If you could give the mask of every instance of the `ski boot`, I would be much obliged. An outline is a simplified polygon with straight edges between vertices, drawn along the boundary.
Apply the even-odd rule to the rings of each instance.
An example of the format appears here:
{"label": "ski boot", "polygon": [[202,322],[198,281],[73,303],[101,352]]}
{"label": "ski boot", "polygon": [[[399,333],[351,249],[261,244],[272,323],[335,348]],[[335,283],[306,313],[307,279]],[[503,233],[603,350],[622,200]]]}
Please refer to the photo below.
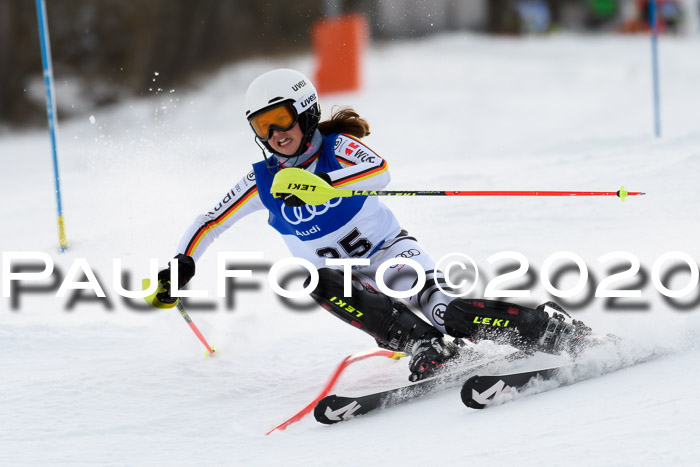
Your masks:
{"label": "ski boot", "polygon": [[565,352],[573,356],[577,356],[591,344],[590,336],[592,336],[592,330],[581,321],[573,319],[563,308],[554,302],[549,301],[538,306],[536,310],[546,313],[549,317],[546,327],[538,341],[538,350],[548,353],[555,354]]}
{"label": "ski boot", "polygon": [[457,347],[451,342],[447,341],[442,337],[433,337],[418,340],[413,343],[411,351],[412,356],[409,363],[409,368],[412,372],[409,376],[409,380],[414,382],[435,375],[439,369],[443,368],[452,359],[457,355]]}
{"label": "ski boot", "polygon": [[402,351],[411,356],[409,363],[410,372],[409,381],[418,381],[432,376],[450,360],[457,355],[457,346],[451,342],[445,340],[443,334],[417,316],[402,303],[398,302],[394,304],[394,322],[389,330],[387,344],[389,348]]}
{"label": "ski boot", "polygon": [[562,351],[571,355],[575,358],[587,349],[598,346],[609,344],[618,344],[622,339],[614,334],[594,334],[591,328],[579,320],[572,319],[568,313],[557,304],[551,301],[540,305],[537,309],[544,311],[551,315],[550,320],[540,340],[540,345],[545,349],[553,349],[557,353]]}

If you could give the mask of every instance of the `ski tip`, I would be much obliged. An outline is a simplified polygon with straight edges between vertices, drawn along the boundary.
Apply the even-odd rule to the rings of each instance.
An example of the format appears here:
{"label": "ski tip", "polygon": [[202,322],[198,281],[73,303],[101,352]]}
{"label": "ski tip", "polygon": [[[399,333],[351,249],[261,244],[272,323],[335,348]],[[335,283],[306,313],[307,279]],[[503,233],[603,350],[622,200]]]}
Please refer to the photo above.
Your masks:
{"label": "ski tip", "polygon": [[480,383],[480,376],[476,375],[468,379],[463,385],[460,394],[461,399],[465,406],[474,409],[481,409],[485,408],[486,404],[484,403],[477,402],[474,397],[474,393],[479,394],[474,389],[474,387],[478,387]]}
{"label": "ski tip", "polygon": [[345,413],[350,406],[341,407],[339,410],[334,411],[331,407],[337,406],[338,396],[334,394],[327,396],[317,403],[313,410],[314,417],[317,422],[327,425],[335,424],[349,417]]}

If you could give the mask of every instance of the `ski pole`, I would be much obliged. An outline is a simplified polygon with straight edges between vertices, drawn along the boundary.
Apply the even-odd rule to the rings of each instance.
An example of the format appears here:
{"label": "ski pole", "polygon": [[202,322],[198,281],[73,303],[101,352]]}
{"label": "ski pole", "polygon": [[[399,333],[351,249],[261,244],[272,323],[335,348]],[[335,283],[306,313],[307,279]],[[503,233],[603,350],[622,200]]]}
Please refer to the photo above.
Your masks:
{"label": "ski pole", "polygon": [[651,29],[651,42],[652,64],[653,105],[654,113],[654,129],[656,138],[661,138],[661,132],[660,102],[659,81],[658,42],[658,2],[655,0],[650,0],[648,4],[649,12],[649,18]]}
{"label": "ski pole", "polygon": [[46,97],[46,105],[49,131],[53,160],[55,194],[56,196],[58,232],[59,240],[59,247],[61,252],[65,252],[69,246],[66,239],[65,226],[61,193],[60,175],[59,173],[57,144],[58,122],[56,112],[56,103],[48,26],[45,1],[43,0],[36,0],[37,15],[39,31]]}
{"label": "ski pole", "polygon": [[185,320],[188,324],[191,329],[200,341],[205,347],[207,350],[206,358],[215,357],[215,351],[213,347],[209,345],[204,337],[191,319],[189,315],[183,305],[182,300],[178,298],[177,303],[177,307],[181,315]]}
{"label": "ski pole", "polygon": [[[154,302],[156,295],[166,290],[159,283],[154,293],[145,297],[144,300],[150,305],[156,308],[169,308],[176,307],[185,321],[186,321],[190,328],[199,340],[205,347],[207,350],[206,358],[212,357],[216,354],[214,348],[210,346],[202,334],[192,320],[186,310],[179,297],[174,305],[164,306],[158,302]],[[150,279],[147,278],[142,280],[142,290],[148,290],[150,286]]]}
{"label": "ski pole", "polygon": [[366,190],[355,190],[334,188],[315,175],[302,169],[296,168],[288,168],[276,173],[270,191],[276,198],[283,194],[293,194],[309,205],[319,205],[325,203],[334,198],[356,196],[617,196],[624,201],[627,196],[644,195],[643,192],[627,192],[624,186],[618,191],[599,192],[589,191],[433,191],[415,190],[403,191],[381,190],[372,191]]}
{"label": "ski pole", "polygon": [[271,432],[284,430],[288,426],[300,420],[314,409],[317,403],[321,400],[326,397],[335,384],[346,367],[355,362],[374,356],[382,356],[397,360],[407,356],[402,352],[397,352],[384,349],[373,348],[368,350],[363,351],[352,354],[344,358],[333,373],[330,379],[316,398],[299,412],[284,422],[278,425],[266,433],[268,436]]}

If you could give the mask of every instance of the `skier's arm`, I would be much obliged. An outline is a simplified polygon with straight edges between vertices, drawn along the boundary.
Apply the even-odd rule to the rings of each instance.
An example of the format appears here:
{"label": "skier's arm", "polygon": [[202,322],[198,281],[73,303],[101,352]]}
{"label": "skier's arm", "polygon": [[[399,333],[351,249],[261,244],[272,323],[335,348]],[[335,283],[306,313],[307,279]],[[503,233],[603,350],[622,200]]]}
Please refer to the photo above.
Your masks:
{"label": "skier's arm", "polygon": [[329,173],[334,187],[347,188],[358,190],[375,190],[382,189],[390,182],[390,175],[388,169],[388,163],[362,142],[354,137],[344,134],[340,134],[337,139],[335,145],[335,157],[344,168]]}
{"label": "skier's arm", "polygon": [[199,215],[186,231],[179,244],[176,254],[183,254],[198,260],[219,235],[228,229],[241,218],[253,212],[265,208],[259,196],[253,173],[253,171],[237,183],[209,212]]}

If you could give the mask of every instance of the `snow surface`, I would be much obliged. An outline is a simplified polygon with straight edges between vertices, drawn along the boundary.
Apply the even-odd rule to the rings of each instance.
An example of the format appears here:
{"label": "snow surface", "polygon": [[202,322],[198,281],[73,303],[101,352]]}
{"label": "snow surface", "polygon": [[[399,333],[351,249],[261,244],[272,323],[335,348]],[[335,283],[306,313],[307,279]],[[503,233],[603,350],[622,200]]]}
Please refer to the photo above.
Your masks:
{"label": "snow surface", "polygon": [[[404,225],[437,258],[454,251],[472,256],[483,274],[476,295],[506,262],[490,265],[486,258],[505,250],[525,254],[533,274],[529,285],[514,279],[502,288],[531,288],[531,297],[511,300],[532,304],[551,299],[538,275],[547,256],[563,250],[578,254],[589,266],[593,287],[611,273],[612,263],[600,264],[598,258],[608,252],[628,251],[640,259],[643,272],[614,286],[642,290],[642,297],[617,301],[634,309],[612,310],[608,299],[577,296],[567,301],[574,315],[601,331],[624,337],[623,351],[588,355],[592,376],[609,364],[655,350],[669,355],[628,369],[482,411],[462,407],[457,389],[331,427],[320,425],[310,416],[281,433],[263,434],[312,401],[343,356],[372,346],[369,338],[319,309],[291,310],[267,287],[264,268],[242,282],[253,286],[235,291],[233,307],[216,298],[216,251],[264,251],[266,265],[288,256],[284,246],[261,213],[248,217],[218,241],[199,264],[192,288],[209,290],[212,309],[189,314],[221,356],[204,360],[202,347],[175,311],[134,310],[125,304],[112,287],[112,258],[120,258],[131,277],[130,288],[149,273],[149,258],[167,263],[184,229],[198,213],[210,208],[261,156],[243,117],[243,96],[248,83],[261,72],[284,65],[312,74],[311,56],[255,61],[232,67],[207,80],[196,90],[152,90],[152,97],[101,110],[92,109],[60,126],[60,158],[69,253],[58,254],[50,147],[46,131],[17,132],[0,138],[1,250],[49,252],[63,277],[77,258],[84,258],[98,277],[109,299],[89,300],[93,293],[81,290],[80,299],[56,298],[52,279],[36,283],[49,291],[21,291],[18,305],[3,297],[0,312],[0,465],[491,465],[698,465],[700,424],[698,285],[674,306],[658,293],[651,280],[653,263],[666,252],[679,251],[698,261],[700,146],[700,41],[663,38],[660,45],[663,140],[653,140],[649,42],[645,37],[555,37],[520,39],[446,35],[420,41],[375,45],[367,57],[363,92],[321,97],[326,116],[334,104],[352,105],[371,122],[373,133],[365,141],[390,161],[393,189],[617,190],[622,185],[648,194],[621,202],[614,198],[440,198],[386,199]],[[393,384],[406,378],[406,362],[371,359],[352,365],[336,389],[340,393]],[[678,290],[690,280],[687,265],[665,283]],[[576,273],[566,273],[558,286],[575,283]]]}

